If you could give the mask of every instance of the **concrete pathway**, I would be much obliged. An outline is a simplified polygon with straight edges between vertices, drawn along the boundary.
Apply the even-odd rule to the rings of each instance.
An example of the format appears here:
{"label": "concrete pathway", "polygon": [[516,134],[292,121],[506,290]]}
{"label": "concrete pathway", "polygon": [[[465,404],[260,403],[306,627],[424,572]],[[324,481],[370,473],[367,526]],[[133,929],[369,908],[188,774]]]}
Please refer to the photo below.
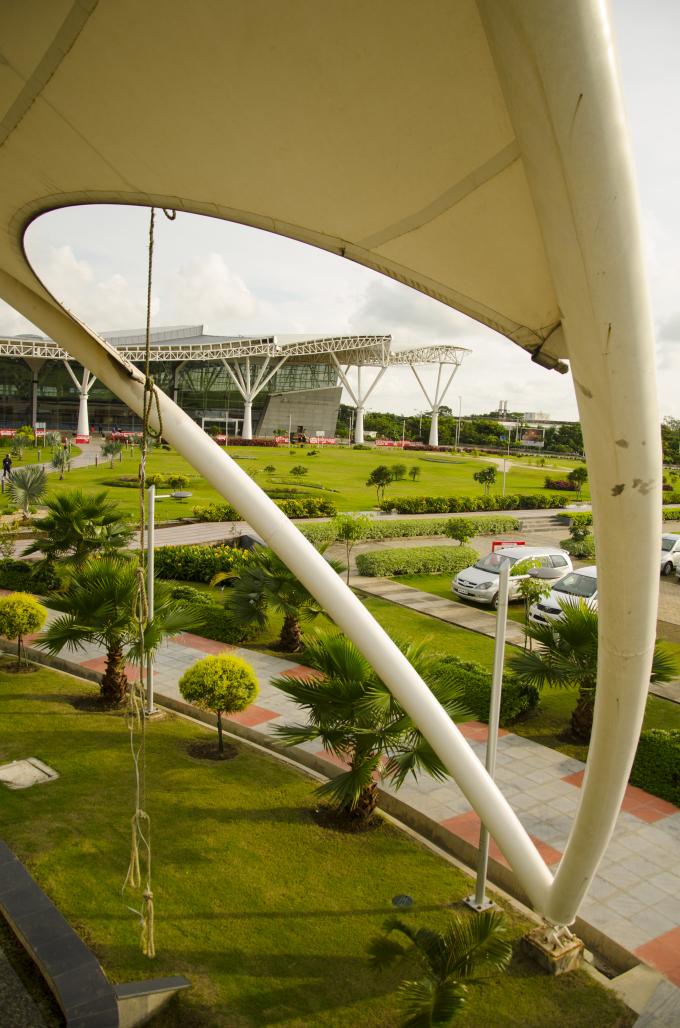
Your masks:
{"label": "concrete pathway", "polygon": [[[614,947],[622,948],[660,973],[670,984],[660,999],[665,1012],[671,1004],[676,1020],[666,1022],[680,1025],[680,987],[680,965],[680,809],[634,787],[628,787],[613,839],[579,915]],[[585,764],[502,729],[498,745],[497,782],[553,872],[558,866],[576,810]],[[291,658],[279,658],[251,650],[222,644],[187,633],[164,645],[158,656],[154,677],[157,699],[176,706],[182,703],[177,682],[184,670],[208,653],[233,652],[251,663],[259,679],[260,693],[256,704],[232,718],[235,730],[244,725],[254,739],[270,745],[275,726],[301,719],[297,706],[272,683],[281,674],[309,675],[314,673]],[[397,794],[387,785],[386,795],[411,808],[411,823],[426,822],[438,839],[466,846],[473,856],[478,843],[479,819],[454,781],[439,782],[426,776],[416,781],[410,779]],[[89,673],[103,671],[105,659],[100,648],[89,646],[75,654],[63,652],[75,673],[85,668]],[[482,723],[470,722],[458,726],[480,761],[484,759],[487,729]],[[301,746],[300,759],[313,758],[319,768],[330,770],[337,764],[317,742]],[[509,865],[493,842],[490,856],[501,871]]]}

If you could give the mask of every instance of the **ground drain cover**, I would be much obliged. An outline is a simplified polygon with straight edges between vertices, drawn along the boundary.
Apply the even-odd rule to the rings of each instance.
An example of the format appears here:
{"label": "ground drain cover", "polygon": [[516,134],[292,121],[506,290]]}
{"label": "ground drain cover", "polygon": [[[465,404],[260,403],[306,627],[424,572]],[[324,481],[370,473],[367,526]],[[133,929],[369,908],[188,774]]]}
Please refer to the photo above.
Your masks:
{"label": "ground drain cover", "polygon": [[0,766],[0,783],[11,789],[22,789],[54,780],[59,777],[58,773],[47,765],[36,758],[21,759]]}
{"label": "ground drain cover", "polygon": [[403,894],[398,894],[392,898],[392,905],[398,908],[409,907],[413,904],[413,899],[409,895]]}

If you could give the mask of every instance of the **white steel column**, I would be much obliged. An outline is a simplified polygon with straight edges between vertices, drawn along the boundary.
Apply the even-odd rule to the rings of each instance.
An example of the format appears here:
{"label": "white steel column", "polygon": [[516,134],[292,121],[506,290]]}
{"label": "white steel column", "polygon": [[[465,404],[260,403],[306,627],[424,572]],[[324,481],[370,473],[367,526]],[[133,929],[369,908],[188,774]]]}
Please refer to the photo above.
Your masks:
{"label": "white steel column", "polygon": [[259,371],[253,384],[251,377],[251,360],[250,356],[245,356],[245,367],[246,373],[245,380],[237,359],[232,367],[226,359],[222,358],[222,363],[232,379],[237,390],[244,400],[244,415],[242,429],[242,439],[252,439],[252,402],[274,376],[287,359],[287,355],[280,358],[270,371],[269,368],[271,357],[265,356]]}
{"label": "white steel column", "polygon": [[414,375],[431,409],[431,422],[429,438],[429,446],[439,446],[438,428],[439,418],[439,409],[458,369],[459,364],[454,364],[453,368],[442,389],[441,382],[445,361],[441,361],[438,365],[437,378],[433,398],[427,391],[416,369],[415,364],[410,365]]}
{"label": "white steel column", "polygon": [[43,358],[27,357],[24,360],[31,370],[32,376],[31,403],[31,424],[34,429],[38,418],[38,413],[37,409],[38,403],[38,380],[39,372],[45,362]]}
{"label": "white steel column", "polygon": [[387,368],[387,364],[380,366],[375,378],[366,391],[362,391],[362,369],[364,365],[356,364],[357,376],[356,392],[352,387],[348,377],[349,365],[343,369],[334,353],[330,355],[343,385],[356,407],[354,434],[354,439],[356,444],[364,444],[364,417],[366,401],[381,379]]}
{"label": "white steel column", "polygon": [[[536,211],[562,317],[548,343],[569,356],[587,457],[598,560],[599,647],[594,723],[579,808],[544,913],[558,924],[571,922],[587,890],[613,832],[634,756],[645,710],[656,627],[662,471],[656,387],[653,330],[639,228],[637,199],[607,5],[579,0],[478,0]],[[540,364],[544,359],[539,349],[534,357]]]}
{"label": "white steel column", "polygon": [[90,436],[88,403],[89,392],[98,377],[94,375],[86,368],[83,369],[83,379],[81,384],[77,379],[68,361],[64,358],[63,363],[72,379],[79,393],[79,407],[77,427],[76,431],[78,435],[86,436]]}

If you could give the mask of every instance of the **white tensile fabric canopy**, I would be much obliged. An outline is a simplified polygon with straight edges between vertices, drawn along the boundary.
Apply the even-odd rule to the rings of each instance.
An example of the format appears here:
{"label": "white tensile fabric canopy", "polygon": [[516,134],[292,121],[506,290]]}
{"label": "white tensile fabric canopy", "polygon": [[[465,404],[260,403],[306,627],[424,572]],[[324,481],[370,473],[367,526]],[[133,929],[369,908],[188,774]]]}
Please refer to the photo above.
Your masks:
{"label": "white tensile fabric canopy", "polygon": [[654,639],[661,468],[650,315],[643,272],[630,158],[606,8],[603,0],[357,0],[320,4],[314,0],[207,0],[194,6],[175,0],[14,0],[0,7],[0,295],[139,411],[144,379],[50,296],[27,262],[22,239],[32,219],[59,206],[99,203],[153,205],[223,218],[281,233],[338,253],[426,292],[507,336],[549,369],[562,357],[571,363],[588,457],[598,550],[600,610],[600,663],[595,724],[581,806],[554,882],[516,817],[415,673],[355,599],[252,482],[164,396],[161,403],[165,436],[231,501],[308,585],[414,715],[490,829],[537,909],[558,923],[571,922],[613,829],[642,720]]}

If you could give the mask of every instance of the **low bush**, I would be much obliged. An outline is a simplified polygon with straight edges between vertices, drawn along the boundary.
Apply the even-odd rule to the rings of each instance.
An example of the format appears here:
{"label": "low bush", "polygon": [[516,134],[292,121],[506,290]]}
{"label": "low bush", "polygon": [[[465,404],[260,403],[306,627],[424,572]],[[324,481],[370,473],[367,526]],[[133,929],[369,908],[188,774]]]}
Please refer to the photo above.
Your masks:
{"label": "low bush", "polygon": [[544,481],[544,488],[561,491],[575,491],[575,487],[573,483],[568,480],[563,480],[553,479],[546,477]]}
{"label": "low bush", "polygon": [[155,562],[156,572],[159,578],[173,579],[181,581],[192,581],[209,582],[218,571],[237,571],[251,559],[248,551],[222,544],[214,546],[206,545],[185,545],[161,547],[155,550]]}
{"label": "low bush", "polygon": [[189,585],[176,585],[171,590],[171,596],[175,599],[185,600],[202,607],[202,620],[198,630],[202,636],[217,641],[232,644],[237,644],[243,641],[247,636],[246,631],[235,624],[224,604],[208,594]]}
{"label": "low bush", "polygon": [[[441,519],[423,519],[393,520],[371,520],[365,534],[361,537],[366,541],[399,538],[446,535],[445,528],[446,523]],[[492,516],[470,519],[475,525],[474,535],[496,535],[519,530],[520,524],[518,519],[507,516]],[[315,525],[301,525],[300,530],[314,545],[333,542],[335,538],[333,525],[329,522]]]}
{"label": "low bush", "polygon": [[648,729],[641,733],[636,755],[630,778],[632,784],[676,806],[680,806],[680,729]]}
{"label": "low bush", "polygon": [[573,539],[583,538],[588,534],[588,530],[592,524],[593,520],[592,516],[592,512],[583,512],[569,515],[570,533]]}
{"label": "low bush", "polygon": [[352,448],[355,450],[370,450],[371,448],[370,446],[363,444],[358,443],[360,444],[354,444]]}
{"label": "low bush", "polygon": [[[446,655],[438,662],[438,666],[445,675],[461,688],[463,702],[475,719],[484,723],[488,723],[491,694],[491,673],[476,663],[464,661],[454,655]],[[511,725],[538,706],[540,696],[539,691],[533,686],[520,685],[511,672],[505,672],[503,679],[500,713],[500,726]]]}
{"label": "low bush", "polygon": [[454,574],[476,562],[480,556],[473,548],[465,546],[428,546],[422,547],[389,549],[357,554],[356,563],[359,574],[369,576],[397,576],[402,575],[444,573]]}
{"label": "low bush", "polygon": [[407,442],[403,445],[403,450],[414,451],[443,452],[451,452],[454,448],[449,445],[445,445],[437,446],[428,444]]}
{"label": "low bush", "polygon": [[226,445],[233,446],[243,446],[270,447],[275,447],[278,445],[274,439],[268,438],[260,438],[244,439],[239,436],[229,436],[226,442]]}
{"label": "low bush", "polygon": [[571,537],[560,542],[560,546],[568,552],[573,557],[585,559],[594,559],[596,555],[595,546],[595,539],[593,535],[589,533],[582,538],[576,539]]}
{"label": "low bush", "polygon": [[46,563],[40,563],[4,558],[0,563],[0,588],[15,591],[43,594],[59,587],[60,580],[53,566]]}
{"label": "low bush", "polygon": [[380,509],[388,512],[394,510],[402,514],[427,513],[461,513],[500,510],[538,509],[559,508],[563,506],[563,498],[554,494],[535,493],[529,494],[462,496],[422,496],[393,498],[381,501],[379,505]]}
{"label": "low bush", "polygon": [[[337,512],[335,505],[328,499],[302,495],[299,499],[283,499],[275,500],[277,506],[290,518],[334,517]],[[235,508],[225,502],[206,506],[198,506],[193,508],[193,516],[200,521],[209,522],[236,521],[241,520],[241,516]]]}

